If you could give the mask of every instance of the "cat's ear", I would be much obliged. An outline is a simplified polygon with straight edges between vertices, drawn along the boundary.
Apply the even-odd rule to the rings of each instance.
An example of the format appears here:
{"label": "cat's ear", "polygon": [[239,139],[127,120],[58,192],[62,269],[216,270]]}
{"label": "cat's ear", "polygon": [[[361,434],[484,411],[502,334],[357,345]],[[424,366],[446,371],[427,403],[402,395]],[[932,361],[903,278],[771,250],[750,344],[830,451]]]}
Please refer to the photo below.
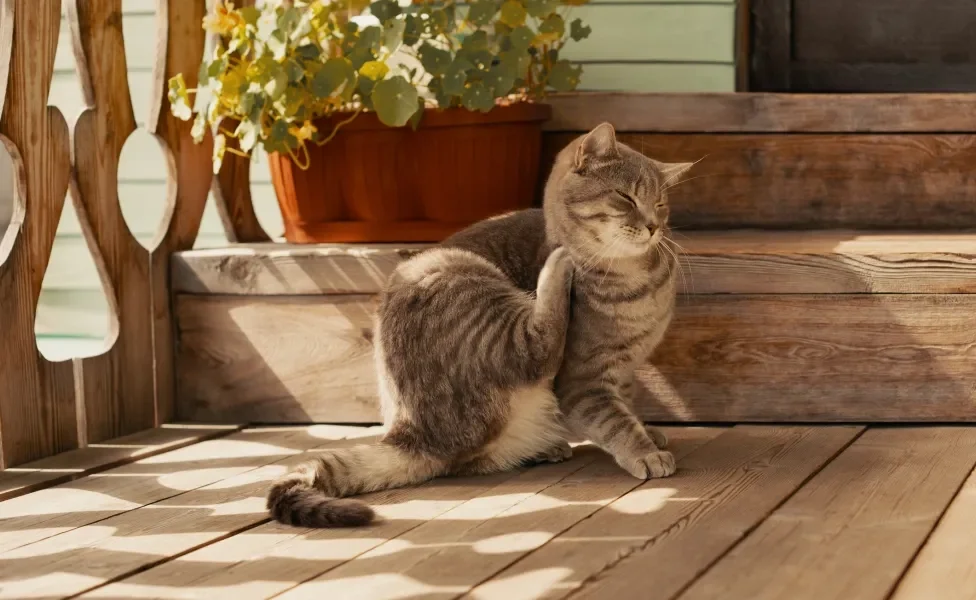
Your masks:
{"label": "cat's ear", "polygon": [[672,185],[678,182],[696,163],[664,163],[658,162],[657,165],[661,172],[664,179],[664,184]]}
{"label": "cat's ear", "polygon": [[584,137],[577,150],[575,164],[577,169],[583,168],[588,161],[605,161],[619,157],[614,128],[610,123],[604,122],[597,126]]}

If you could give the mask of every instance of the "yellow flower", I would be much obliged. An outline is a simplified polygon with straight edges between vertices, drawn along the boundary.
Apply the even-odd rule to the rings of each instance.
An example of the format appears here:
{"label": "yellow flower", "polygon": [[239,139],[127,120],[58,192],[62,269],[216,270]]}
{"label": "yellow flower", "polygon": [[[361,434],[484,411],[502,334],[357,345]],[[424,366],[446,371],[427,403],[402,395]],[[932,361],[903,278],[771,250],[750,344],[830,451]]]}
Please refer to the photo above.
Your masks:
{"label": "yellow flower", "polygon": [[234,10],[233,2],[228,1],[219,0],[214,9],[213,13],[203,18],[204,29],[222,35],[228,35],[238,27],[245,24],[244,20],[239,13]]}
{"label": "yellow flower", "polygon": [[300,128],[293,125],[289,128],[289,131],[294,137],[303,142],[307,140],[311,140],[313,136],[317,131],[317,128],[309,121],[305,121],[303,125]]}

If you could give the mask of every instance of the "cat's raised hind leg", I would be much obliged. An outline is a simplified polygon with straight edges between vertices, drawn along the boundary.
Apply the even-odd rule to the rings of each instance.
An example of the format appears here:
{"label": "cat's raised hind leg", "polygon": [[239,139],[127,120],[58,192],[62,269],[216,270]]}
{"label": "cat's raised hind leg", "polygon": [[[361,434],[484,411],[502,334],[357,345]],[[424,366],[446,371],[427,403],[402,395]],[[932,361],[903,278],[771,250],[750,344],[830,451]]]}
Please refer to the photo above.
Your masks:
{"label": "cat's raised hind leg", "polygon": [[573,264],[568,252],[562,248],[557,248],[548,257],[538,279],[535,304],[532,317],[531,331],[538,349],[544,355],[544,377],[554,377],[562,362],[570,316],[570,300],[573,277]]}

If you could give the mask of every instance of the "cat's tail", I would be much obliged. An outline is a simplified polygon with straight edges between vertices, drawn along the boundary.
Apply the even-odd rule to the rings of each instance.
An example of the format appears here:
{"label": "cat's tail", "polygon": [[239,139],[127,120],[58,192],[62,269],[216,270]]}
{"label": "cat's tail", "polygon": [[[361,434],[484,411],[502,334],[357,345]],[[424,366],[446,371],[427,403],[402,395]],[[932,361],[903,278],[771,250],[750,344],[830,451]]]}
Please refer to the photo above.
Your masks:
{"label": "cat's tail", "polygon": [[374,520],[375,513],[365,502],[343,498],[347,496],[417,484],[431,479],[440,473],[442,466],[438,462],[417,454],[405,452],[392,445],[381,442],[325,451],[313,460],[299,466],[276,481],[267,496],[267,507],[273,519],[284,524],[306,527],[346,527],[366,525]]}

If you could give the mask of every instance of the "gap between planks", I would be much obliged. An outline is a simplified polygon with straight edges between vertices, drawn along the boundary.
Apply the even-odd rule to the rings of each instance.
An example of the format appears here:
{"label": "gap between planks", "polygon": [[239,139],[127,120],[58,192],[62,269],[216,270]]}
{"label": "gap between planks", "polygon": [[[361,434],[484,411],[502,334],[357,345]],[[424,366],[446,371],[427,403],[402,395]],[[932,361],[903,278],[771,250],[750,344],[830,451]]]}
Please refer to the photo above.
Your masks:
{"label": "gap between planks", "polygon": [[4,470],[0,474],[0,501],[6,500],[48,487],[61,484],[145,458],[237,432],[241,429],[241,425],[214,425],[170,424],[73,450]]}

